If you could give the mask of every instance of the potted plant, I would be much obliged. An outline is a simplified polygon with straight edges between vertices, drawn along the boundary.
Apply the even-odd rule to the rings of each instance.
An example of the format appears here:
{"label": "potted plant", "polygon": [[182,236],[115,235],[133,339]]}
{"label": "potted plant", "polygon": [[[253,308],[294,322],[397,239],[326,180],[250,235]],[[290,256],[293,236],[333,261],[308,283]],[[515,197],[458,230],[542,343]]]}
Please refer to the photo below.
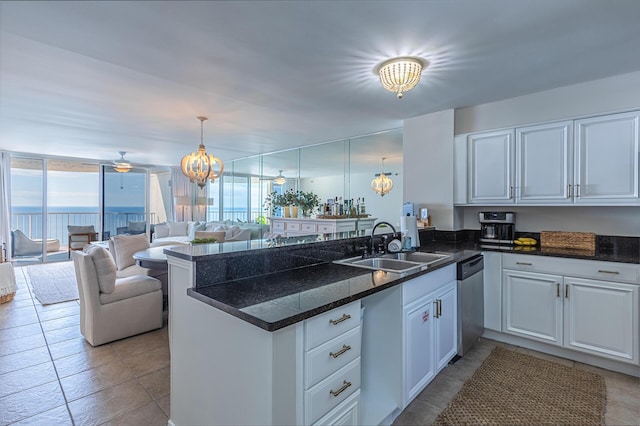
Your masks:
{"label": "potted plant", "polygon": [[303,216],[305,217],[309,217],[319,205],[320,203],[319,197],[313,192],[308,192],[298,191],[297,197],[298,199],[298,204],[302,210]]}
{"label": "potted plant", "polygon": [[265,209],[269,210],[272,216],[275,215],[278,207],[282,207],[284,208],[288,206],[287,200],[285,194],[279,194],[275,192],[272,192],[266,197],[263,205]]}

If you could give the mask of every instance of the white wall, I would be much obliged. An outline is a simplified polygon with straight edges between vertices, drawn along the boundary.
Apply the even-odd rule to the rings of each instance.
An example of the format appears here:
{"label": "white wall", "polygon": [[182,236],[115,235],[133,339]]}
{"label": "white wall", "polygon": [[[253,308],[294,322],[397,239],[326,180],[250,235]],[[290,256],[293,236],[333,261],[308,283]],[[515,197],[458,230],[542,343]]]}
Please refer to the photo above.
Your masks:
{"label": "white wall", "polygon": [[427,207],[432,218],[432,225],[441,230],[454,230],[453,185],[453,162],[454,110],[446,110],[409,119],[404,121],[403,146],[404,159],[403,164],[404,177],[403,182],[404,188],[403,193],[404,201],[413,201],[416,212],[423,207]]}
{"label": "white wall", "polygon": [[491,103],[456,109],[455,114],[455,135],[460,134],[547,121],[551,121],[589,115],[593,115],[630,109],[636,109],[640,107],[640,72],[634,72],[604,79],[572,85]]}
{"label": "white wall", "polygon": [[465,229],[480,229],[478,221],[478,211],[510,211],[516,213],[516,231],[523,232],[557,231],[578,232],[591,232],[601,235],[630,236],[640,237],[640,209],[636,207],[582,207],[568,206],[548,207],[522,206],[509,208],[505,207],[457,207],[463,210],[464,216]]}

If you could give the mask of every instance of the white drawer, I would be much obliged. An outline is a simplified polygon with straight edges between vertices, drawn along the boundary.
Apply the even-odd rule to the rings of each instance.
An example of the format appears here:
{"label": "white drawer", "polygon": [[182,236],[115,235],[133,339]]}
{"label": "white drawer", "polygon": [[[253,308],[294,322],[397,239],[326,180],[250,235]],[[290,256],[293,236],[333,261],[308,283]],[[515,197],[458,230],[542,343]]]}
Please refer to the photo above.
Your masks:
{"label": "white drawer", "polygon": [[305,408],[304,412],[305,424],[312,424],[326,414],[360,388],[360,357],[353,361],[335,373],[305,392],[304,404]]}
{"label": "white drawer", "polygon": [[342,306],[309,319],[305,321],[305,352],[323,343],[328,341],[353,328],[360,325],[360,299],[349,304]]}
{"label": "white drawer", "polygon": [[329,413],[315,423],[314,426],[328,425],[335,426],[355,426],[360,424],[359,417],[359,411],[360,391],[357,390]]}
{"label": "white drawer", "polygon": [[452,264],[436,270],[427,274],[419,276],[403,283],[402,286],[402,305],[404,306],[434,291],[444,285],[456,280],[456,264]]}
{"label": "white drawer", "polygon": [[300,231],[301,227],[299,222],[286,222],[286,230],[289,231]]}
{"label": "white drawer", "polygon": [[285,223],[280,221],[274,221],[273,223],[272,221],[271,227],[273,231],[284,231],[285,229]]}
{"label": "white drawer", "polygon": [[635,284],[640,284],[640,265],[623,263],[563,258],[554,257],[510,254],[505,253],[503,256],[503,268],[515,270],[556,274],[566,276],[571,276],[609,281],[630,283]]}
{"label": "white drawer", "polygon": [[318,232],[321,233],[333,233],[334,231],[334,226],[330,224],[318,224]]}
{"label": "white drawer", "polygon": [[305,354],[305,389],[309,388],[360,356],[361,348],[361,327],[356,327],[351,330],[311,350]]}
{"label": "white drawer", "polygon": [[316,231],[316,224],[312,223],[302,223],[301,225],[302,231],[313,233],[317,232]]}
{"label": "white drawer", "polygon": [[345,223],[338,223],[336,228],[336,232],[342,232],[355,231],[356,229],[356,223],[354,220],[353,222]]}

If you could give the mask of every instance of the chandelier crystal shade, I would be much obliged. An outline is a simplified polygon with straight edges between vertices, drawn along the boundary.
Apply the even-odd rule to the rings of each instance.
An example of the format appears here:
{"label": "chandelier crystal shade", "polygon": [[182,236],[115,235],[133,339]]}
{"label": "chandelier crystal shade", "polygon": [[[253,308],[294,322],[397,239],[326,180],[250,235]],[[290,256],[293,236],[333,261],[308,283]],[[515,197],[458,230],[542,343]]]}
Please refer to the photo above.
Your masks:
{"label": "chandelier crystal shade", "polygon": [[130,171],[132,167],[130,161],[126,160],[123,156],[127,153],[123,151],[118,152],[121,157],[113,162],[113,167],[116,172],[122,173],[126,173]]}
{"label": "chandelier crystal shade", "polygon": [[387,90],[396,93],[398,100],[402,98],[404,93],[412,89],[417,85],[421,78],[422,70],[428,66],[428,61],[414,57],[398,57],[383,62],[375,67],[374,72],[379,76],[382,86]]}
{"label": "chandelier crystal shade", "polygon": [[207,117],[197,117],[201,124],[201,142],[196,153],[193,152],[183,157],[181,163],[181,168],[184,175],[188,177],[191,182],[195,182],[201,188],[205,188],[208,179],[213,182],[223,174],[224,168],[223,162],[212,154],[207,154],[206,149],[203,143],[203,124]]}
{"label": "chandelier crystal shade", "polygon": [[388,176],[391,176],[391,173],[384,173],[384,164],[385,156],[382,159],[382,169],[380,173],[375,175],[376,177],[372,180],[371,185],[371,189],[382,197],[391,191],[393,187],[393,180]]}

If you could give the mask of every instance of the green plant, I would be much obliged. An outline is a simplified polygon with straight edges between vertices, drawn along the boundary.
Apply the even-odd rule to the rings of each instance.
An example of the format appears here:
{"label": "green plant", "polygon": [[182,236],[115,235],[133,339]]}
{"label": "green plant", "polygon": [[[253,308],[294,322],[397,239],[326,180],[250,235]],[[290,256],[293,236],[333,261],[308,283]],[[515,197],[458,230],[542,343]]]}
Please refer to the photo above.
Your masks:
{"label": "green plant", "polygon": [[310,215],[320,204],[320,199],[316,194],[312,192],[308,192],[298,191],[297,196],[298,204],[303,211],[303,215],[306,216]]}
{"label": "green plant", "polygon": [[283,207],[288,205],[285,194],[279,194],[274,191],[269,194],[264,200],[263,207],[271,212],[271,215],[274,215],[278,207]]}
{"label": "green plant", "polygon": [[217,241],[217,239],[212,237],[208,238],[195,238],[190,242],[193,244],[201,244],[216,243]]}

